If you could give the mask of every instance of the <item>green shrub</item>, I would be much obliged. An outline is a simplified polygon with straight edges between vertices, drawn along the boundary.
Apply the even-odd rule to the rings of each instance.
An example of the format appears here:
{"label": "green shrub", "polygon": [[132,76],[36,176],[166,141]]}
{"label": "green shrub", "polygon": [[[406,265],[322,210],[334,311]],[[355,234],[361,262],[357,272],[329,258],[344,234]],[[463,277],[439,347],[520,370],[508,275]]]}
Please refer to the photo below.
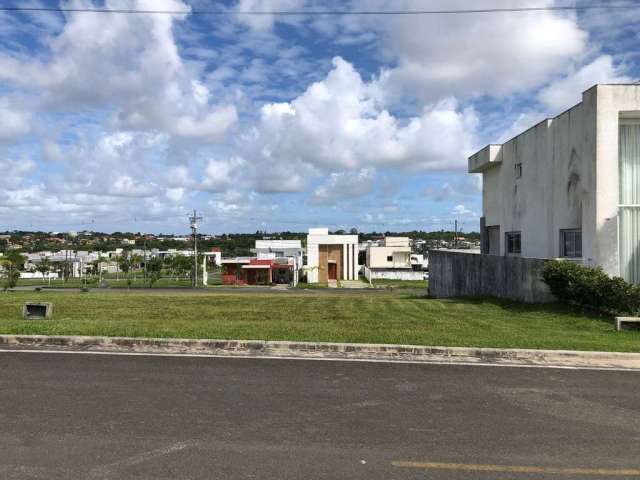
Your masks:
{"label": "green shrub", "polygon": [[568,261],[548,261],[543,270],[543,278],[549,286],[552,293],[558,300],[586,307],[606,313],[625,315],[638,315],[640,311],[640,287],[628,283],[619,277],[609,277],[600,267],[592,268]]}

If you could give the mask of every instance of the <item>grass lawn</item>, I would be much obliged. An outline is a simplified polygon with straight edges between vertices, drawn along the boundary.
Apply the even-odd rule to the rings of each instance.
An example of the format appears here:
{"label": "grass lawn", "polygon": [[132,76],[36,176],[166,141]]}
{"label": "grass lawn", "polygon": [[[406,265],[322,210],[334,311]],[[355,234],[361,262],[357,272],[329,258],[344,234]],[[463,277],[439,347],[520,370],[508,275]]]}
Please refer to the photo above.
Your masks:
{"label": "grass lawn", "polygon": [[[41,286],[46,288],[50,286],[57,289],[62,288],[71,288],[78,289],[85,285],[91,288],[97,288],[99,283],[99,279],[96,277],[84,279],[76,278],[72,278],[66,281],[59,279],[55,279],[51,281],[39,279],[19,279],[17,286]],[[191,280],[188,278],[183,278],[161,277],[153,286],[153,288],[168,288],[191,287]],[[114,277],[106,277],[102,280],[107,286],[115,288],[128,288],[127,279],[122,277],[118,278]],[[149,288],[142,275],[138,274],[135,278],[132,275],[130,288]]]}
{"label": "grass lawn", "polygon": [[[282,340],[390,343],[449,346],[472,346],[621,351],[640,351],[640,332],[615,332],[611,318],[588,315],[564,305],[528,305],[484,299],[432,299],[404,294],[400,292],[338,293],[305,291],[285,294],[262,293],[166,292],[133,290],[129,292],[13,292],[0,294],[0,334],[53,334]],[[21,307],[24,301],[49,301],[54,303],[53,320],[21,320]]]}

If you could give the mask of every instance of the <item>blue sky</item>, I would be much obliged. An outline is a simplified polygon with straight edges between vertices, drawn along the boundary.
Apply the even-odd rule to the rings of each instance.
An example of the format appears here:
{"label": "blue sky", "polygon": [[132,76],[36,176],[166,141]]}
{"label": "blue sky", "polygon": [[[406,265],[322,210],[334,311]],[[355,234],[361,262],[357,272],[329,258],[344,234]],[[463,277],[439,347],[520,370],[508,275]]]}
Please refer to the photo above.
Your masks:
{"label": "blue sky", "polygon": [[[184,11],[209,9],[229,11],[227,16],[0,12],[0,229],[16,229],[186,232],[186,213],[196,207],[204,215],[203,231],[211,233],[292,230],[318,226],[373,231],[450,228],[456,218],[465,230],[477,229],[481,205],[479,177],[465,174],[467,156],[488,143],[505,140],[547,116],[553,116],[580,100],[580,93],[594,83],[635,81],[640,78],[638,52],[640,9],[425,16],[255,16],[235,14],[253,10],[413,10],[426,7],[423,0],[362,0],[327,2],[304,0],[247,0],[220,2],[175,0],[34,2],[3,2],[17,6],[98,7]],[[476,0],[474,8],[572,5],[564,0]],[[469,1],[433,0],[428,9],[468,8]]]}

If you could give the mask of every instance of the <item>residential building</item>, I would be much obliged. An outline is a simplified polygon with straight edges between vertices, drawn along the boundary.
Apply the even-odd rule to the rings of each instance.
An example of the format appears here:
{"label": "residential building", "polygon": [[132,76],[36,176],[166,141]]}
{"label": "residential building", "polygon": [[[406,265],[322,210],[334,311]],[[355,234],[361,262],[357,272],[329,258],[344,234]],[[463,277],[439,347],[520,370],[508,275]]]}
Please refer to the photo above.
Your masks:
{"label": "residential building", "polygon": [[321,283],[336,282],[342,280],[357,280],[359,268],[358,261],[358,235],[333,235],[329,233],[327,228],[311,228],[307,237],[307,259],[306,266],[308,283]]}
{"label": "residential building", "polygon": [[368,280],[379,279],[419,280],[423,279],[422,268],[414,270],[414,262],[412,262],[412,257],[411,240],[407,237],[386,237],[379,246],[373,245],[368,246],[366,252],[366,261],[365,276]]}
{"label": "residential building", "polygon": [[245,257],[222,259],[223,273],[221,278],[224,285],[270,285],[276,283],[289,284],[293,275],[293,262],[289,262],[290,259],[283,258],[275,259],[261,259]]}
{"label": "residential building", "polygon": [[483,178],[483,215],[481,219],[481,249],[484,254],[513,255],[537,258],[563,258],[602,268],[610,275],[620,276],[631,282],[640,283],[640,84],[597,85],[584,92],[580,103],[555,117],[546,119],[503,144],[488,145],[468,159],[469,173],[481,173]]}
{"label": "residential building", "polygon": [[284,264],[291,265],[291,268],[276,270],[274,278],[274,283],[297,285],[299,281],[301,272],[303,267],[304,251],[301,240],[291,240],[270,239],[266,240],[256,240],[255,245],[255,252],[258,259],[267,259],[274,260],[275,264],[283,265]]}

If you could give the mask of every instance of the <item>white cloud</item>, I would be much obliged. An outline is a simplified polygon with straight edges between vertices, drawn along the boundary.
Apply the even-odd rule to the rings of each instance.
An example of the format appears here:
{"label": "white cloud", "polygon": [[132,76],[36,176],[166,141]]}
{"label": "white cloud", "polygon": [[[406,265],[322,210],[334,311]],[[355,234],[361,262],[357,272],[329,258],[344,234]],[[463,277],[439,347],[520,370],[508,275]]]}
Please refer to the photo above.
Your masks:
{"label": "white cloud", "polygon": [[247,169],[247,165],[244,159],[240,157],[233,157],[222,160],[216,160],[212,159],[208,163],[204,173],[204,178],[201,184],[201,189],[211,192],[223,192],[238,184]]}
{"label": "white cloud", "polygon": [[31,127],[30,123],[31,119],[31,115],[27,112],[18,109],[11,105],[8,98],[4,97],[0,97],[0,141],[13,141],[29,132]]}
{"label": "white cloud", "polygon": [[324,80],[311,84],[305,92],[290,102],[266,104],[262,107],[259,123],[242,141],[252,149],[245,156],[267,171],[274,171],[284,165],[291,176],[304,176],[319,172],[351,170],[374,167],[406,168],[424,171],[458,169],[465,165],[467,154],[473,150],[478,119],[473,109],[460,109],[455,99],[449,98],[424,108],[420,115],[405,119],[398,118],[380,106],[375,97],[371,83],[364,82],[352,64],[337,56],[333,61],[333,68]]}
{"label": "white cloud", "polygon": [[173,202],[179,202],[184,199],[185,193],[185,189],[183,188],[177,187],[179,188],[170,188],[166,189],[166,197]]}
{"label": "white cloud", "polygon": [[452,215],[465,216],[471,216],[475,215],[473,211],[465,206],[461,204],[456,206],[452,209],[451,213]]}
{"label": "white cloud", "polygon": [[[299,9],[305,3],[304,0],[239,0],[236,8],[236,12],[262,11],[262,12],[277,11],[291,11]],[[247,26],[253,30],[262,32],[271,30],[275,22],[275,16],[266,14],[260,15],[246,15],[238,14],[238,21]]]}
{"label": "white cloud", "polygon": [[[13,58],[0,53],[0,78],[17,86],[37,93],[42,92],[43,99],[48,108],[69,110],[73,108],[86,106],[113,109],[115,126],[120,129],[159,130],[178,136],[194,137],[207,141],[220,141],[227,130],[237,122],[237,113],[234,105],[211,105],[209,91],[186,66],[179,55],[173,31],[174,22],[182,20],[185,15],[89,15],[81,13],[68,14],[64,29],[49,41],[50,55],[37,60],[30,58]],[[189,6],[178,0],[138,0],[129,7],[136,9],[189,10]],[[104,8],[120,8],[119,2],[107,1]]]}
{"label": "white cloud", "polygon": [[[391,101],[408,96],[430,101],[449,95],[462,96],[491,95],[501,97],[517,92],[523,92],[542,85],[552,76],[585,52],[588,35],[578,25],[574,16],[562,13],[541,11],[534,13],[502,13],[484,16],[476,15],[464,15],[390,16],[382,20],[375,19],[372,27],[380,30],[383,37],[381,44],[383,54],[398,65],[384,68],[381,78],[381,94]],[[552,6],[554,0],[495,0],[490,7]],[[429,9],[462,9],[470,7],[468,0],[436,0],[429,3]],[[423,3],[407,0],[392,2],[393,9],[423,9]],[[382,2],[386,7],[390,2]]]}
{"label": "white cloud", "polygon": [[557,81],[544,88],[538,95],[539,100],[548,108],[557,112],[557,113],[580,102],[582,92],[594,85],[598,83],[619,83],[630,82],[632,79],[624,74],[621,67],[614,65],[613,58],[609,55],[602,55],[591,62],[574,71]]}
{"label": "white cloud", "polygon": [[372,191],[376,173],[374,168],[363,168],[357,171],[347,172],[337,172],[330,174],[327,180],[321,185],[315,189],[312,200],[315,203],[331,203],[336,200],[342,198],[352,198],[366,195]]}
{"label": "white cloud", "polygon": [[141,182],[127,175],[119,175],[108,190],[109,195],[129,197],[147,197],[152,196],[158,193],[158,189],[156,185],[149,183]]}
{"label": "white cloud", "polygon": [[0,186],[9,189],[19,188],[26,181],[28,176],[36,171],[37,167],[35,162],[29,158],[25,158],[18,160],[0,158]]}

